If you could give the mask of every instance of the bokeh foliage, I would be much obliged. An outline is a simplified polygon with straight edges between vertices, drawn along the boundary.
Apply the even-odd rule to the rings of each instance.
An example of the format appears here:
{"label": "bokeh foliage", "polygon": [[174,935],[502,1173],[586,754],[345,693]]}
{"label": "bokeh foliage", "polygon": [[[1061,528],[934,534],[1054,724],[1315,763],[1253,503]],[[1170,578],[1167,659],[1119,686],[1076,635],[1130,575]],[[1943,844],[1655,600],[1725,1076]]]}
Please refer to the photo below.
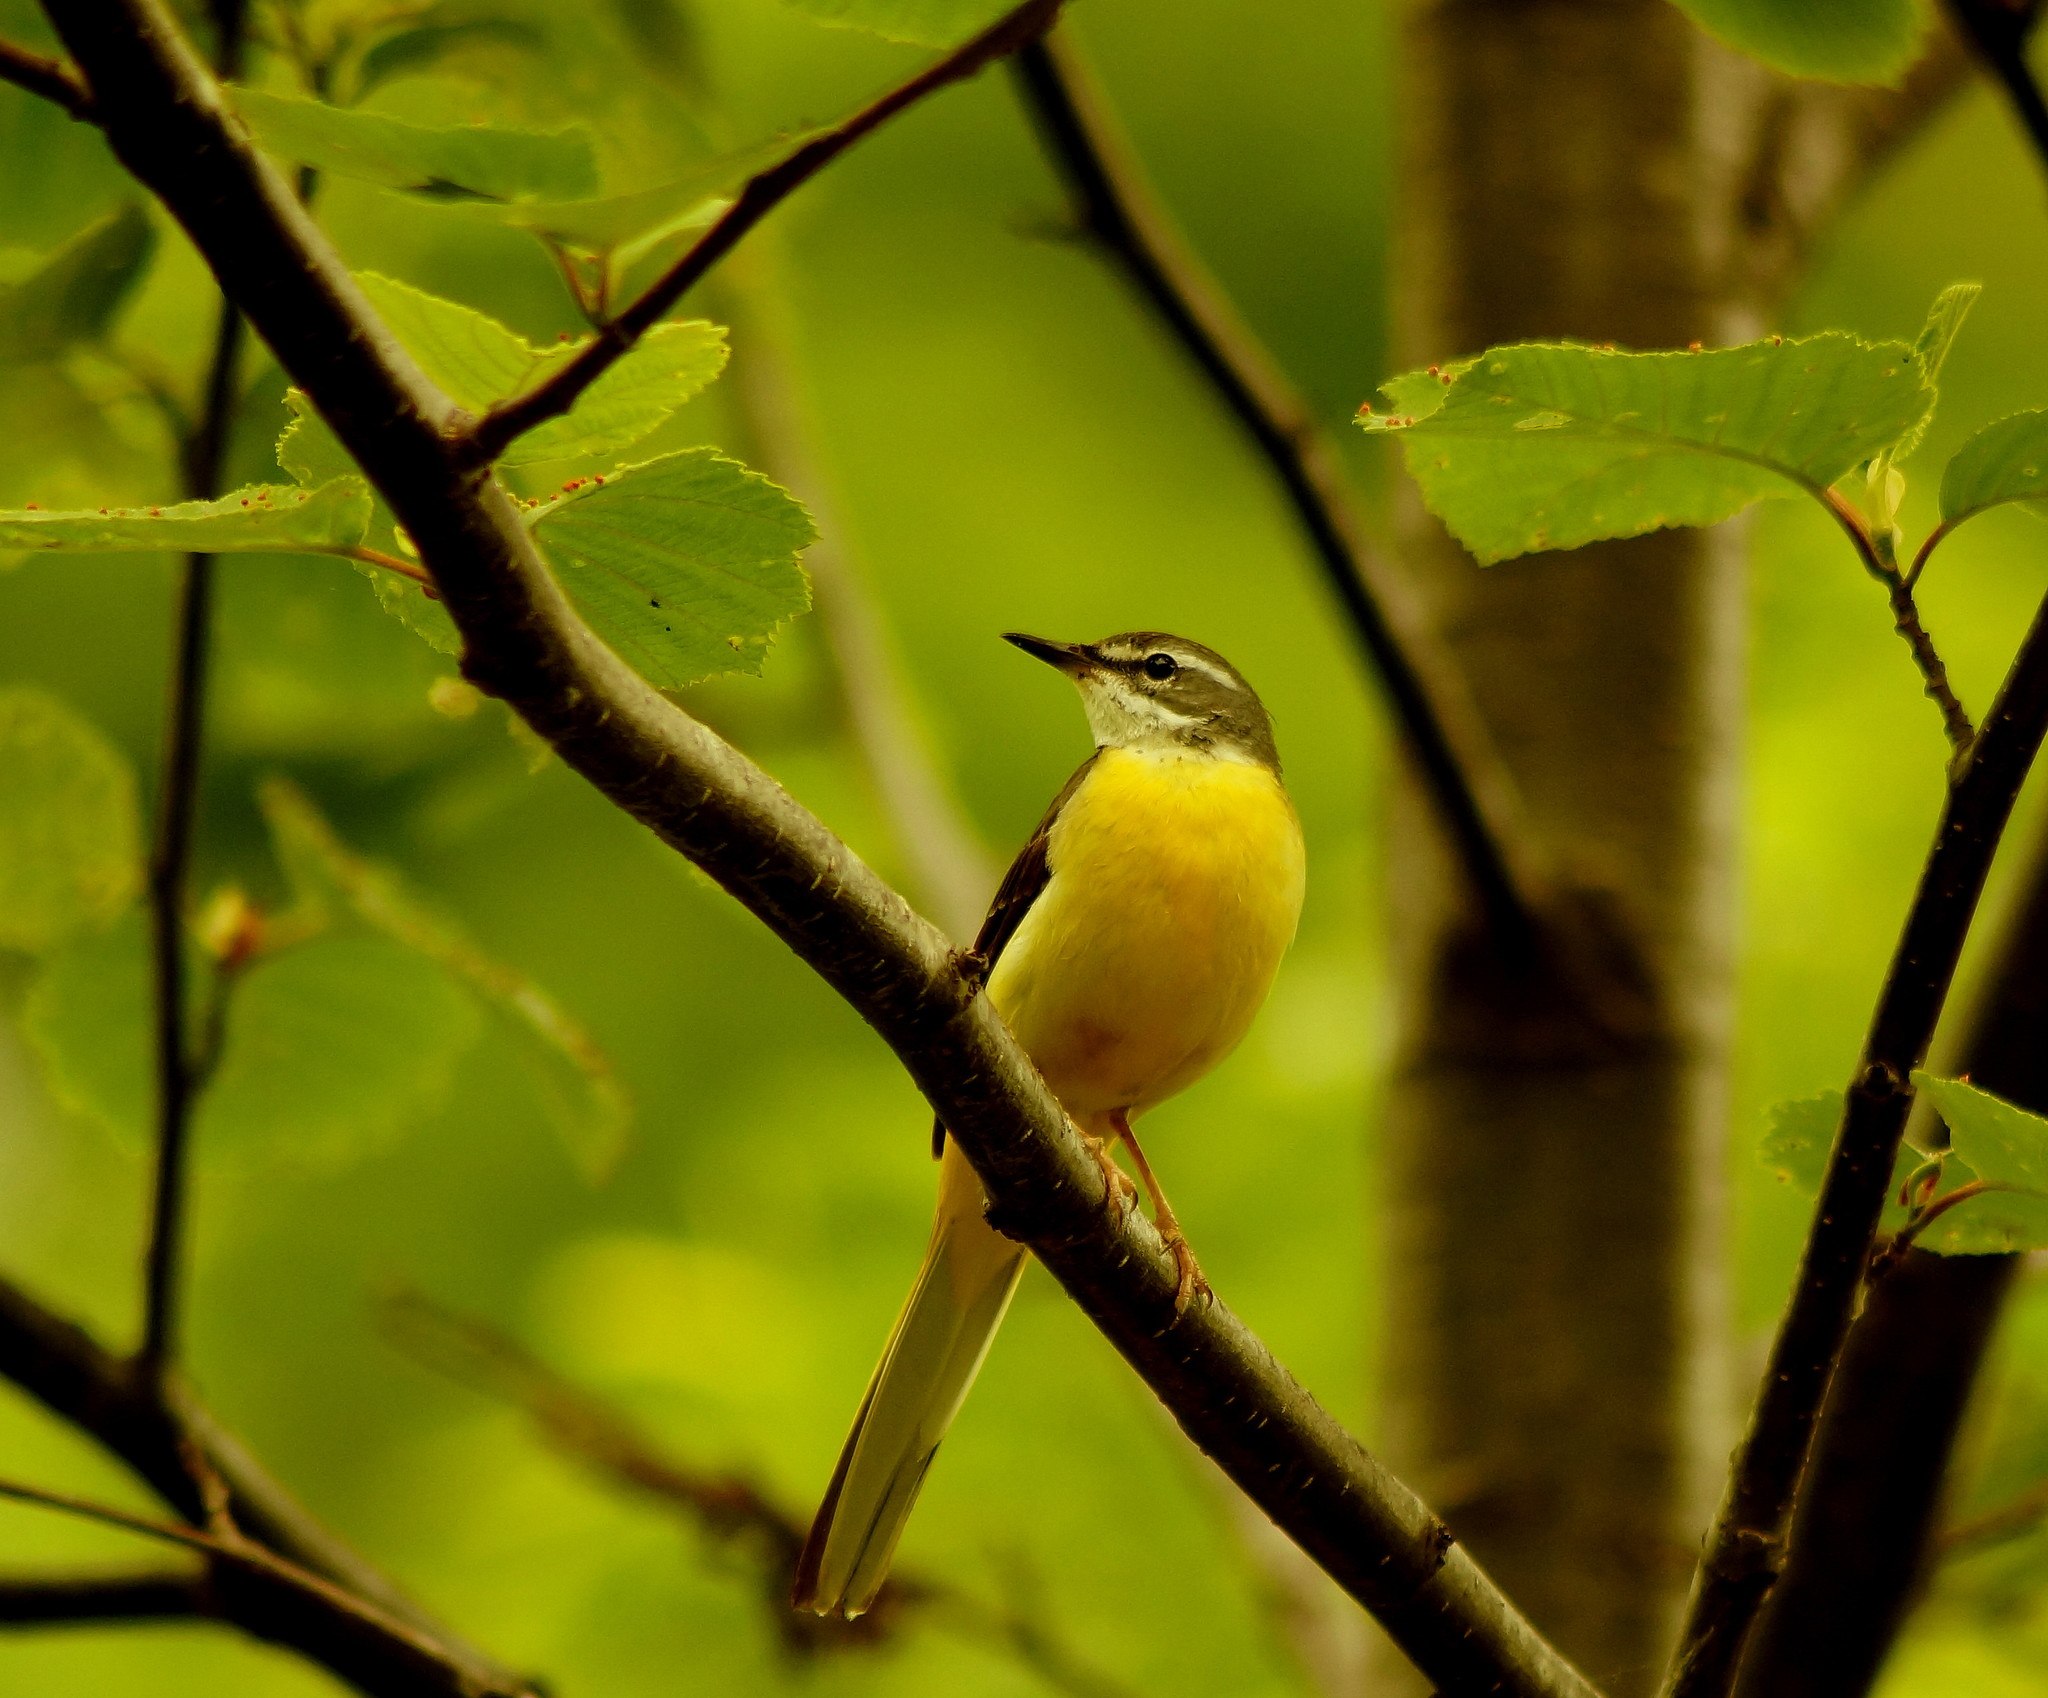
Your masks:
{"label": "bokeh foliage", "polygon": [[[415,1087],[395,1115],[330,1136],[250,1104],[272,1138],[203,1135],[191,1332],[197,1380],[308,1500],[482,1642],[575,1693],[1040,1691],[1011,1661],[934,1634],[796,1669],[739,1579],[673,1526],[540,1451],[517,1419],[411,1365],[376,1329],[375,1295],[403,1283],[498,1319],[698,1460],[744,1466],[806,1506],[823,1479],[922,1243],[932,1184],[920,1104],[870,1033],[739,911],[454,684],[452,664],[379,609],[375,586],[336,560],[249,554],[226,561],[199,884],[328,925],[304,950],[352,1032],[403,1037]],[[1262,474],[1150,326],[1053,226],[1058,200],[999,76],[923,109],[811,186],[770,228],[823,462],[958,792],[991,845],[1008,848],[1086,747],[1075,704],[994,636],[1162,626],[1219,642],[1269,697],[1311,844],[1310,906],[1272,1005],[1239,1058],[1159,1117],[1152,1146],[1216,1284],[1339,1413],[1372,1431],[1373,1117],[1386,1025],[1377,864],[1387,757],[1377,708]],[[1740,1200],[1740,1327],[1753,1340],[1775,1315],[1806,1205],[1757,1159],[1766,1106],[1840,1083],[1937,807],[1944,747],[1872,589],[1819,512],[1775,502],[1757,514],[1742,1061],[1730,1172]],[[1138,1692],[1298,1692],[1203,1473],[1085,1321],[1034,1273],[932,1481],[904,1554],[1002,1596],[1038,1587],[1037,1606]],[[1091,0],[1077,21],[1163,187],[1199,244],[1335,426],[1385,377],[1386,24],[1371,7]],[[918,51],[815,22],[854,3],[512,0],[391,33],[336,65],[341,92],[401,122],[586,129],[604,188],[655,185],[680,218],[729,152],[829,118],[918,62]],[[0,87],[0,282],[19,282],[96,228],[112,271],[155,236],[146,272],[0,370],[0,507],[166,504],[178,491],[151,385],[187,389],[211,338],[212,295],[181,237],[135,199],[91,131]],[[2048,395],[2034,280],[2048,257],[2036,176],[1987,97],[1972,95],[1930,132],[1841,229],[1789,324],[1910,340],[1935,289],[1960,275],[1987,283],[1917,468],[1940,466],[1974,426]],[[0,937],[0,1258],[117,1341],[131,1337],[145,1170],[141,1146],[54,1071],[47,938]],[[167,624],[167,560],[78,554],[20,560],[0,577],[0,689],[46,701],[132,772],[152,772]],[[329,174],[321,210],[352,265],[489,314],[541,350],[583,329],[554,263],[496,206],[426,202]],[[902,865],[861,773],[812,621],[795,622],[755,677],[697,686],[685,696],[893,876]],[[2048,1694],[2048,1536],[1977,1554],[1945,1573],[1890,1677],[1889,1694]],[[314,1694],[326,1683],[282,1657],[198,1629],[0,1639],[0,1689],[52,1694]],[[2009,511],[1977,520],[1945,547],[1921,598],[1968,701],[1982,707],[2042,582],[2039,524]],[[1970,1458],[1979,1507],[2048,1474],[2048,1299],[2023,1287]],[[607,1182],[602,1144],[558,1140],[562,1093],[593,1087],[493,997],[531,984],[609,1058],[634,1125]],[[127,1500],[133,1488],[9,1393],[0,1393],[7,1470]],[[729,408],[749,352],[736,337],[730,372],[633,448],[634,458],[749,446]],[[0,1509],[4,1563],[132,1557],[113,1535]],[[286,386],[257,361],[233,455],[238,480],[275,483]],[[81,884],[62,947],[123,960],[122,887]],[[348,998],[378,961],[410,963],[402,1029]],[[904,3],[897,34],[949,34],[974,6]],[[314,865],[284,819],[325,821],[343,858]],[[0,0],[0,31],[46,41],[25,0]],[[1935,521],[1934,477],[1909,487],[1909,529]],[[1392,455],[1352,442],[1360,478],[1383,488]],[[134,830],[112,777],[102,848]],[[104,999],[119,966],[82,976]]]}

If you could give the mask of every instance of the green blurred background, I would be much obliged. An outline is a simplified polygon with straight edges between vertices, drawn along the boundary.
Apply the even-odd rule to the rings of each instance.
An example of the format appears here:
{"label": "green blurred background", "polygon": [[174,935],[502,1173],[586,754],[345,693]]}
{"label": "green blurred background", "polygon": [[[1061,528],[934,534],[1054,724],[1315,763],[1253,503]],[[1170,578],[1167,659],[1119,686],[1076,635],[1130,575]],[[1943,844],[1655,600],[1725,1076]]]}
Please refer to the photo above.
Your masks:
{"label": "green blurred background", "polygon": [[[926,1628],[869,1651],[793,1663],[740,1567],[536,1444],[522,1418],[413,1364],[378,1329],[376,1294],[402,1284],[501,1323],[696,1462],[744,1469],[807,1514],[922,1248],[933,1184],[922,1105],[878,1040],[744,913],[558,765],[535,767],[495,707],[452,719],[428,701],[449,665],[381,611],[358,575],[332,562],[249,557],[227,562],[199,884],[278,890],[253,794],[266,775],[291,774],[339,826],[589,1024],[639,1104],[631,1150],[607,1184],[580,1179],[499,1034],[481,1035],[430,1112],[345,1161],[202,1149],[191,1282],[191,1371],[215,1406],[315,1508],[477,1640],[571,1694],[1043,1692],[1015,1660]],[[999,74],[931,101],[811,186],[775,220],[803,384],[846,547],[872,583],[948,777],[993,854],[1008,854],[1088,745],[1069,691],[995,638],[1005,628],[1076,637],[1163,626],[1223,647],[1270,701],[1311,853],[1302,935],[1252,1039],[1213,1079],[1158,1113],[1150,1144],[1215,1284],[1323,1400],[1370,1437],[1375,1328],[1374,1116],[1387,1035],[1379,866],[1389,754],[1382,714],[1260,466],[1116,283],[1054,229],[1061,203]],[[1779,1305],[1805,1212],[1753,1159],[1764,1107],[1844,1078],[1935,813],[1944,748],[1876,591],[1819,512],[1775,502],[1755,517],[1741,1057],[1729,1169],[1740,1200],[1739,1319],[1748,1363]],[[1137,1694],[1304,1692],[1205,1470],[1085,1320],[1034,1270],[906,1537],[903,1561],[1030,1606]],[[1074,25],[1188,233],[1334,426],[1388,373],[1383,309],[1392,89],[1384,9],[1336,0],[1086,0]],[[1959,99],[1833,233],[1786,324],[1909,336],[1941,283],[1976,277],[1987,292],[1949,366],[1927,466],[1988,417],[2048,399],[2048,202],[2002,111],[1977,90]],[[55,1105],[19,1027],[28,964],[0,959],[0,1265],[116,1342],[132,1338],[146,1168],[141,1147]],[[400,81],[372,101],[391,111],[598,124],[623,182],[658,175],[691,76],[664,0],[524,0],[550,45],[474,78]],[[151,772],[166,649],[169,561],[34,559],[0,575],[0,680],[56,690]],[[771,0],[719,0],[694,16],[695,57],[736,140],[831,117],[920,62],[917,51],[814,24]],[[905,875],[845,727],[814,621],[789,629],[760,677],[699,688],[688,699],[893,878]],[[2048,1693],[2048,1535],[1952,1566],[1897,1657],[1886,1695]],[[0,1693],[252,1697],[329,1691],[325,1677],[218,1631],[196,1628],[0,1636]],[[554,269],[536,247],[343,182],[322,209],[347,258],[486,309],[540,340],[575,323]],[[168,499],[176,481],[145,411],[95,408],[48,367],[0,372],[0,504]],[[0,87],[0,275],[15,275],[128,192],[93,132]],[[2048,535],[2026,517],[1993,516],[1948,545],[1922,599],[1967,702],[1984,703],[2040,589]],[[2024,1283],[1967,1448],[1974,1501],[1993,1503],[2048,1472],[2048,1286]],[[182,373],[203,361],[213,305],[170,227],[122,337]],[[0,1388],[0,1471],[140,1505],[136,1488],[92,1451]],[[36,1511],[0,1507],[0,1568],[137,1557],[133,1542]],[[266,477],[282,381],[256,369],[237,471]],[[734,440],[728,380],[666,426],[658,446]],[[0,0],[0,32],[47,41],[25,0]],[[1393,467],[1350,441],[1361,483],[1383,502]]]}

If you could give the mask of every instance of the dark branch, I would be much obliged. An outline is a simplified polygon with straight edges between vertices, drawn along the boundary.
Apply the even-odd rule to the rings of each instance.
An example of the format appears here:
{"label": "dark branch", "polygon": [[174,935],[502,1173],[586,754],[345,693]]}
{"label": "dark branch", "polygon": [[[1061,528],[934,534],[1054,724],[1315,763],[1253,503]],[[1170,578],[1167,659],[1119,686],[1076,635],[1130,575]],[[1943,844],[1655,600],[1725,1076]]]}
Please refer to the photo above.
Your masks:
{"label": "dark branch", "polygon": [[1945,0],[1945,7],[1960,33],[1971,44],[2009,101],[2037,156],[2048,163],[2048,105],[2026,59],[2026,45],[2039,14],[2039,0]]}
{"label": "dark branch", "polygon": [[0,40],[0,81],[11,83],[61,107],[75,119],[89,121],[94,117],[92,95],[82,79],[62,61],[34,53],[13,43]]}
{"label": "dark branch", "polygon": [[732,892],[865,1017],[894,1050],[982,1176],[1002,1228],[1030,1246],[1208,1454],[1389,1630],[1393,1638],[1443,1690],[1583,1698],[1592,1690],[1492,1584],[1427,1507],[1323,1411],[1219,1301],[1173,1315],[1177,1265],[1149,1223],[1110,1216],[1099,1166],[945,939],[763,771],[655,691],[588,631],[547,571],[515,506],[446,430],[454,410],[391,341],[326,240],[226,113],[219,90],[155,0],[67,0],[51,7],[61,34],[103,99],[110,142],[127,170],[162,198],[279,359],[376,484],[419,549],[464,640],[467,675],[514,707],[576,771]]}
{"label": "dark branch", "polygon": [[94,1572],[71,1575],[0,1575],[0,1629],[41,1628],[66,1625],[103,1625],[201,1618],[212,1615],[212,1600],[203,1572],[145,1570],[131,1573]]}
{"label": "dark branch", "polygon": [[249,1538],[397,1620],[434,1643],[467,1684],[456,1691],[517,1692],[522,1685],[428,1618],[386,1578],[312,1518],[209,1413],[176,1385],[140,1377],[132,1364],[108,1351],[81,1328],[49,1311],[20,1289],[0,1279],[0,1374],[124,1463],[185,1521],[201,1523],[208,1513],[189,1461],[195,1453],[228,1488],[233,1523]]}
{"label": "dark branch", "polygon": [[583,393],[656,324],[779,203],[858,142],[933,92],[970,77],[1049,30],[1065,0],[1027,0],[962,46],[836,126],[806,141],[787,157],[750,178],[726,213],[654,283],[600,330],[587,347],[537,388],[491,409],[469,432],[463,444],[474,464],[491,464],[517,437],[570,410]]}
{"label": "dark branch", "polygon": [[1383,690],[1417,770],[1499,942],[1517,952],[1527,951],[1536,936],[1545,880],[1529,849],[1512,786],[1454,669],[1436,650],[1384,564],[1368,544],[1338,461],[1301,398],[1179,236],[1065,39],[1031,42],[1014,59],[1017,82],[1048,156],[1067,187],[1080,228],[1115,265],[1237,420],[1279,483]]}
{"label": "dark branch", "polygon": [[1841,1356],[1878,1227],[1893,1162],[1913,1103],[1910,1073],[1924,1060],[1992,862],[2022,784],[2048,728],[2048,601],[2043,602],[1981,731],[1954,766],[1946,806],[1887,975],[1853,1082],[1787,1313],[1781,1322],[1748,1433],[1737,1452],[1728,1490],[1703,1556],[1669,1689],[1674,1698],[1721,1698],[1732,1688],[1751,1626],[1783,1563],[1789,1518],[1831,1377]]}
{"label": "dark branch", "polygon": [[660,1447],[620,1412],[551,1369],[513,1338],[484,1321],[451,1312],[418,1293],[401,1293],[386,1301],[382,1314],[392,1340],[418,1360],[457,1381],[524,1412],[554,1449],[682,1518],[693,1530],[737,1551],[753,1565],[770,1624],[792,1650],[810,1653],[871,1647],[892,1638],[911,1615],[924,1612],[975,1642],[1008,1652],[1054,1689],[1079,1698],[1129,1698],[1128,1690],[1078,1656],[1039,1613],[1013,1605],[993,1605],[946,1580],[903,1569],[894,1571],[868,1612],[852,1621],[791,1609],[788,1597],[809,1523],[743,1475],[702,1470]]}
{"label": "dark branch", "polygon": [[463,1666],[418,1629],[242,1536],[231,1524],[206,1532],[161,1522],[70,1495],[0,1480],[0,1498],[53,1509],[203,1553],[208,1560],[207,1613],[264,1640],[288,1648],[324,1667],[371,1698],[539,1698],[529,1682],[477,1684]]}

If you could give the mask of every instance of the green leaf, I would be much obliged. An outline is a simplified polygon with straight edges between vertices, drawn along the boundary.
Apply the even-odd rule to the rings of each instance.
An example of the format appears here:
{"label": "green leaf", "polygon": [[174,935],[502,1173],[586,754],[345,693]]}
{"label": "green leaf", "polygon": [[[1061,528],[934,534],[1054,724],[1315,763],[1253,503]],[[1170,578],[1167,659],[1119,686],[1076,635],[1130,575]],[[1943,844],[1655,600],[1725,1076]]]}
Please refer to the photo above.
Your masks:
{"label": "green leaf", "polygon": [[531,23],[503,17],[424,22],[385,36],[359,58],[353,93],[358,100],[383,84],[401,76],[431,72],[451,62],[494,48],[507,48],[523,56],[540,54],[546,46],[546,35]]}
{"label": "green leaf", "polygon": [[303,391],[291,387],[283,399],[292,419],[280,436],[274,450],[279,465],[303,488],[316,488],[342,478],[362,476],[359,468]]}
{"label": "green leaf", "polygon": [[1839,331],[1796,340],[1772,339],[1718,351],[1634,353],[1580,344],[1513,344],[1429,374],[1407,374],[1384,387],[1397,410],[1360,416],[1367,432],[1397,434],[1426,503],[1484,565],[1528,552],[1723,520],[1759,499],[1803,489],[1816,494],[1920,423],[1933,401],[1910,350],[1900,343],[1871,344]]}
{"label": "green leaf", "polygon": [[146,269],[154,247],[154,231],[143,208],[131,203],[83,230],[49,256],[40,267],[18,282],[0,285],[0,364],[23,364],[51,360],[76,344],[101,340]]}
{"label": "green leaf", "polygon": [[1945,1079],[1917,1070],[1912,1079],[1947,1124],[1959,1164],[1968,1171],[1956,1175],[1962,1183],[1973,1177],[1999,1188],[1957,1204],[1929,1226],[1918,1241],[1925,1247],[1943,1254],[1990,1254],[2048,1248],[2048,1120],[1960,1080]]}
{"label": "green leaf", "polygon": [[[1913,346],[1913,356],[1923,372],[1923,380],[1931,392],[1935,391],[1942,370],[1956,338],[1982,292],[1982,284],[1969,282],[1952,284],[1942,290],[1931,307],[1922,331]],[[1890,450],[1892,462],[1903,462],[1920,444],[1933,415],[1932,407]]]}
{"label": "green leaf", "polygon": [[2038,517],[2048,517],[2048,461],[2048,410],[2032,410],[2001,419],[1979,430],[1955,453],[1944,472],[1938,499],[1942,526],[1950,529],[1991,507],[2020,502]]}
{"label": "green leaf", "polygon": [[1759,1151],[1761,1160],[1781,1179],[1808,1195],[1818,1194],[1832,1144],[1845,1110],[1845,1097],[1841,1091],[1827,1091],[1817,1096],[1778,1103],[1768,1111],[1766,1134]]}
{"label": "green leaf", "polygon": [[[591,386],[571,412],[521,437],[501,459],[513,466],[616,451],[649,434],[721,373],[728,355],[724,329],[701,319],[659,324]],[[488,315],[372,273],[358,278],[375,307],[428,374],[460,404],[475,412],[541,381],[580,351],[588,339],[538,349]]]}
{"label": "green leaf", "polygon": [[1926,22],[1925,7],[1916,0],[1674,0],[1677,5],[1708,32],[1780,70],[1799,76],[1846,82],[1893,83],[1917,57]]}
{"label": "green leaf", "polygon": [[208,1153],[249,1152],[284,1155],[330,1167],[373,1151],[433,1111],[446,1096],[457,1062],[479,1035],[480,1017],[470,993],[430,961],[385,937],[336,935],[289,948],[248,968],[233,992],[220,1064],[200,1103],[197,1132]]}
{"label": "green leaf", "polygon": [[33,687],[0,689],[0,948],[42,952],[82,929],[105,926],[128,905],[138,886],[142,855],[136,782],[128,761],[89,723],[61,701]]}
{"label": "green leaf", "polygon": [[472,990],[522,1039],[522,1054],[534,1064],[548,1111],[578,1167],[594,1182],[608,1176],[623,1153],[632,1116],[631,1103],[608,1057],[586,1030],[534,981],[486,955],[451,921],[417,897],[396,873],[350,850],[302,791],[281,779],[264,784],[258,795],[277,855],[296,897],[298,923],[324,926],[346,916],[434,962]]}
{"label": "green leaf", "polygon": [[673,689],[720,673],[758,671],[778,625],[809,607],[809,585],[796,556],[817,537],[808,514],[794,498],[770,480],[709,449],[694,449],[586,480],[528,515],[546,554],[562,571],[564,586],[600,635],[652,682]]}
{"label": "green leaf", "polygon": [[158,507],[51,512],[32,509],[0,513],[0,548],[81,552],[194,551],[210,552],[293,551],[332,552],[361,545],[372,510],[368,485],[358,476],[348,476],[313,489],[285,486],[249,486],[212,501],[196,501]]}
{"label": "green leaf", "polygon": [[146,1135],[154,1100],[150,1036],[153,1017],[146,936],[140,914],[131,910],[108,930],[79,937],[48,957],[30,989],[22,1012],[22,1030],[41,1061],[50,1095],[67,1109],[137,1143]]}
{"label": "green leaf", "polygon": [[[1845,1112],[1846,1100],[1843,1092],[1833,1089],[1813,1097],[1782,1102],[1768,1110],[1766,1131],[1758,1157],[1779,1178],[1810,1198],[1819,1195],[1835,1136]],[[1928,1160],[1923,1151],[1903,1141],[1894,1163],[1884,1216],[1885,1226],[1894,1229],[1906,1220],[1906,1209],[1897,1199],[1908,1177]]]}
{"label": "green leaf", "polygon": [[1928,1098],[1949,1128],[1955,1153],[1983,1180],[2048,1194],[2048,1121],[1966,1082],[1915,1071],[1912,1081]]}
{"label": "green leaf", "polygon": [[788,4],[826,24],[864,29],[894,40],[930,46],[950,46],[987,26],[1009,9],[1014,0],[787,0]]}
{"label": "green leaf", "polygon": [[377,114],[238,87],[233,99],[259,144],[266,152],[302,165],[436,200],[503,202],[569,199],[593,194],[599,185],[595,157],[588,133],[578,128],[549,133],[487,126],[428,127]]}

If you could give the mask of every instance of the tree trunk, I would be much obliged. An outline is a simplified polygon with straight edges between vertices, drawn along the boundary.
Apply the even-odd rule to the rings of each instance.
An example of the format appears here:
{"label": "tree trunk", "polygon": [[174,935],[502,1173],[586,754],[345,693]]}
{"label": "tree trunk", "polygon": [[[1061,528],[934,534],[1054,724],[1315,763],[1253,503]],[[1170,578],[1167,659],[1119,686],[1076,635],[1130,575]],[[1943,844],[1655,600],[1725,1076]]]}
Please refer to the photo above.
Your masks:
{"label": "tree trunk", "polygon": [[[1517,970],[1491,952],[1411,797],[1391,834],[1403,1031],[1384,1129],[1389,1241],[1380,1276],[1389,1456],[1545,1631],[1616,1698],[1655,1688],[1732,1434],[1723,1309],[1722,1171],[1732,993],[1729,953],[1742,663],[1740,532],[1673,532],[1480,570],[1410,500],[1404,551],[1443,634],[1464,662],[1583,938],[1575,974]],[[1396,309],[1401,364],[1424,365],[1509,340],[1569,336],[1646,347],[1724,340],[1749,328],[1727,285],[1736,176],[1756,77],[1705,41],[1665,0],[1432,0],[1406,19]]]}

